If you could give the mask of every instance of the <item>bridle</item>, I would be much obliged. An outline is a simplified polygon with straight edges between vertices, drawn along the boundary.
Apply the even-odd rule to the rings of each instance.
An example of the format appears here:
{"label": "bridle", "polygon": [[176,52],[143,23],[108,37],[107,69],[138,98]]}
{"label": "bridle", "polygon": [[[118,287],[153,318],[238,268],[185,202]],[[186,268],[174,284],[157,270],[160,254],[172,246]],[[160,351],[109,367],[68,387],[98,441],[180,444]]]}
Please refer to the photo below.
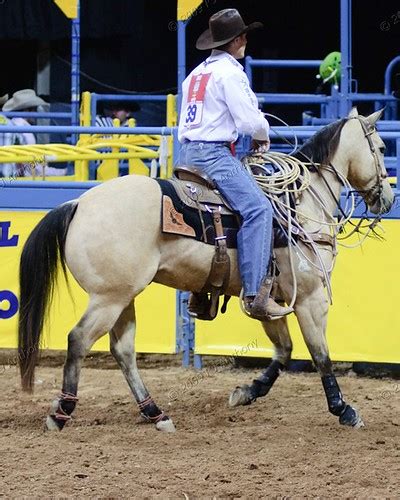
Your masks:
{"label": "bridle", "polygon": [[[342,238],[340,239],[345,239],[356,233],[360,233],[365,229],[367,230],[365,237],[372,235],[381,240],[381,236],[375,231],[375,228],[381,219],[381,213],[378,213],[371,222],[367,214],[368,210],[368,204],[371,206],[379,201],[381,206],[381,198],[383,191],[383,181],[387,178],[387,174],[383,173],[376,150],[371,137],[376,131],[376,126],[367,124],[360,116],[355,116],[347,119],[357,119],[359,122],[370,149],[372,155],[374,160],[374,164],[376,172],[376,182],[369,190],[356,190],[362,197],[366,205],[364,213],[356,224],[350,221],[350,223],[353,227],[352,231]],[[339,210],[344,215],[339,203],[338,205]],[[336,170],[331,163],[334,171]],[[363,222],[368,221],[366,225]]]}
{"label": "bridle", "polygon": [[[372,187],[367,190],[357,190],[357,193],[361,195],[366,205],[365,212],[361,217],[357,224],[351,223],[354,227],[353,231],[344,238],[347,238],[355,232],[359,232],[361,228],[369,227],[373,231],[375,226],[379,222],[380,218],[380,214],[377,215],[371,223],[366,226],[364,224],[365,220],[369,221],[369,217],[367,217],[368,208],[367,203],[371,206],[380,201],[383,191],[383,181],[388,177],[382,171],[377,152],[371,137],[376,131],[376,127],[368,125],[360,116],[355,116],[347,119],[354,119],[358,120],[362,129],[364,136],[368,143],[370,151],[373,157],[376,174],[376,182]],[[340,178],[336,169],[332,163],[329,164],[337,178],[340,182]],[[323,176],[321,176],[333,198],[334,195],[329,185]],[[346,216],[338,202],[338,210],[345,218]]]}
{"label": "bridle", "polygon": [[[383,181],[388,176],[382,172],[382,171],[376,149],[374,145],[371,137],[376,131],[376,126],[370,126],[359,116],[355,116],[347,119],[347,120],[354,119],[358,120],[362,129],[364,136],[368,143],[370,151],[373,156],[377,182],[372,187],[367,190],[357,190],[358,193],[363,196],[365,203],[374,204],[381,199],[383,188]],[[322,174],[314,162],[303,154],[314,167],[319,174],[326,186],[332,197],[336,200],[335,194],[333,192],[329,183]],[[365,214],[355,226],[358,231],[362,225],[364,220],[368,220],[367,215],[366,217],[368,207],[366,206]],[[327,166],[329,166],[340,183],[342,183],[338,172],[335,166],[331,163]],[[337,207],[344,219],[346,215],[343,211],[339,201]],[[372,224],[375,225],[381,216],[379,214]]]}
{"label": "bridle", "polygon": [[357,116],[349,119],[357,119],[360,124],[364,134],[364,136],[367,140],[372,156],[373,156],[376,173],[377,182],[370,189],[358,192],[364,194],[364,199],[371,205],[375,204],[381,197],[383,190],[383,181],[388,175],[383,173],[380,164],[377,152],[372,140],[371,136],[376,132],[376,127],[367,125],[361,117]]}

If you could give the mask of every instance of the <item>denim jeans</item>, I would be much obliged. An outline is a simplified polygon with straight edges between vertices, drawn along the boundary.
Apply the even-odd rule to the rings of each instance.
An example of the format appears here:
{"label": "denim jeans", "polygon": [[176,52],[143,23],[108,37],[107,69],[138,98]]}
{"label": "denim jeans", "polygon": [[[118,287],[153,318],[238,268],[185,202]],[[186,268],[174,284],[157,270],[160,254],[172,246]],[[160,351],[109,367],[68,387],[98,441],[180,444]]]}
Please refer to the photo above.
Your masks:
{"label": "denim jeans", "polygon": [[194,166],[204,171],[216,184],[220,192],[233,209],[242,216],[242,225],[237,237],[239,269],[245,296],[253,296],[258,293],[261,283],[267,272],[271,254],[272,230],[272,206],[252,177],[246,170],[238,159],[233,156],[227,143],[192,141],[181,145],[179,164],[183,165]]}

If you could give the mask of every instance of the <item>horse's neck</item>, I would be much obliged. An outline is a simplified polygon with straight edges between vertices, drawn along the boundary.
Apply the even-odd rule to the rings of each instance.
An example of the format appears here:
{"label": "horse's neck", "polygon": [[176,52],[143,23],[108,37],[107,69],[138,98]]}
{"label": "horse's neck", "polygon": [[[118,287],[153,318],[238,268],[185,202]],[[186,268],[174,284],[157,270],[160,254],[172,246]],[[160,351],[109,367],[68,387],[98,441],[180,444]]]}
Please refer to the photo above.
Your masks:
{"label": "horse's neck", "polygon": [[[331,222],[332,218],[336,212],[338,207],[341,190],[343,185],[339,177],[332,169],[328,168],[320,167],[318,172],[311,172],[311,177],[310,188],[304,194],[298,208],[299,212],[309,216],[311,219],[323,222]],[[335,155],[331,163],[335,168],[339,175],[345,175],[344,161],[339,155]],[[318,228],[318,224],[310,220],[303,223],[305,229],[314,230]]]}

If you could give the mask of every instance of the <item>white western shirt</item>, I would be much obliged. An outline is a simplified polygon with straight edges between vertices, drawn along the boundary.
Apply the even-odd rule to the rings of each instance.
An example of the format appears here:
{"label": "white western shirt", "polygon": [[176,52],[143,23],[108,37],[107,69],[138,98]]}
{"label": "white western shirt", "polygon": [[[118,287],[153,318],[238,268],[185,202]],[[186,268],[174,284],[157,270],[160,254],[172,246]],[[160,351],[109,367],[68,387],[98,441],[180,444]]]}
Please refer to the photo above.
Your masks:
{"label": "white western shirt", "polygon": [[194,141],[218,141],[235,142],[239,134],[249,135],[258,140],[269,140],[269,124],[258,107],[257,99],[250,87],[249,82],[242,65],[227,52],[217,50],[213,50],[209,58],[194,69],[184,81],[182,87],[182,100],[178,134],[179,140],[182,144],[185,140]]}

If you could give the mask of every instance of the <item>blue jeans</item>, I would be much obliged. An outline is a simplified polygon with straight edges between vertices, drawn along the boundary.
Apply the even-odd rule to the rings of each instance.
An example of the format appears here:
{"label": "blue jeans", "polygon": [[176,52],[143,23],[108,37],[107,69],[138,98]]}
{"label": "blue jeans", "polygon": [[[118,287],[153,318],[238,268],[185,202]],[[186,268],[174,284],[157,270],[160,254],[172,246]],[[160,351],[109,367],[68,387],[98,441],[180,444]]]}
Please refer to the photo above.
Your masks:
{"label": "blue jeans", "polygon": [[233,209],[242,216],[242,225],[237,237],[239,269],[245,296],[253,296],[258,293],[261,283],[267,272],[271,254],[272,230],[272,220],[273,210],[270,202],[265,196],[252,177],[246,170],[238,159],[233,156],[227,143],[192,141],[181,145],[179,164],[183,165],[194,166],[204,171],[216,184],[220,192]]}

